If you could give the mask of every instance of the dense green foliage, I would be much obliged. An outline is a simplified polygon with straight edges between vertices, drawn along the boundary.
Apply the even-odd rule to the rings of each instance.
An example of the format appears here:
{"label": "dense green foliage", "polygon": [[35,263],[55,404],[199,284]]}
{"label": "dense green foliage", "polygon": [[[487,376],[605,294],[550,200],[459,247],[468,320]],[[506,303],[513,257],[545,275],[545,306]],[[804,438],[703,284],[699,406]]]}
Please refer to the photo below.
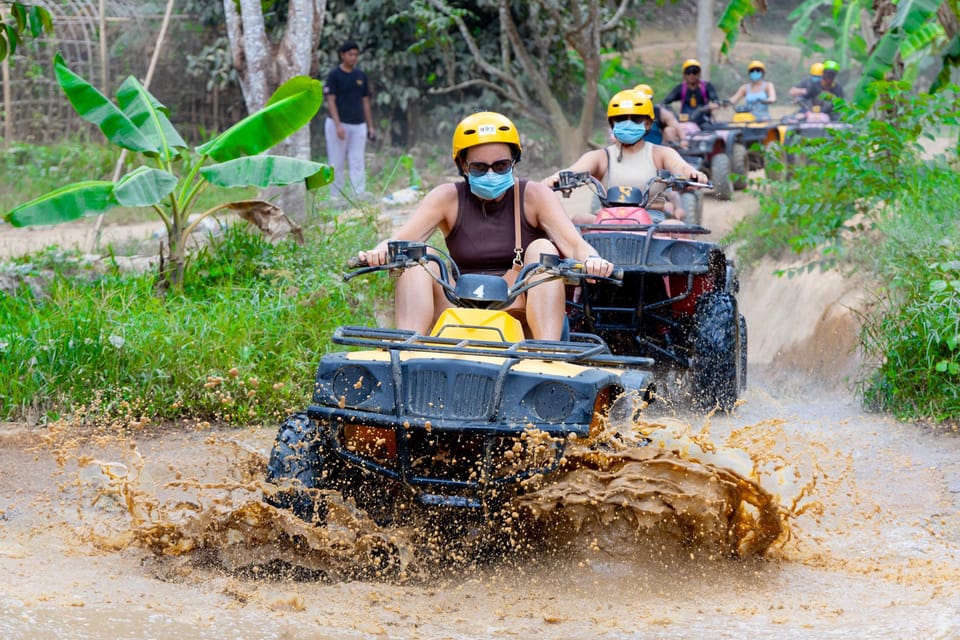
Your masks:
{"label": "dense green foliage", "polygon": [[331,331],[340,324],[371,324],[375,302],[388,296],[389,278],[373,278],[347,286],[339,278],[348,255],[375,242],[376,227],[370,215],[340,224],[333,220],[307,227],[304,247],[288,241],[272,246],[243,224],[231,226],[223,238],[190,260],[188,284],[182,291],[159,300],[154,293],[156,273],[130,275],[113,268],[103,275],[77,267],[76,260],[56,252],[21,260],[14,270],[22,274],[54,273],[42,295],[32,294],[25,288],[17,295],[0,297],[0,416],[11,420],[79,411],[97,420],[171,419],[184,418],[214,420],[240,424],[274,420],[308,402],[312,386],[312,374],[320,355],[329,349]]}
{"label": "dense green foliage", "polygon": [[861,338],[862,348],[873,366],[859,387],[868,406],[905,418],[927,418],[938,421],[960,422],[960,259],[960,220],[956,217],[960,204],[960,185],[955,177],[932,171],[925,178],[941,181],[945,188],[918,200],[910,216],[891,217],[882,223],[879,230],[884,240],[882,247],[864,246],[864,253],[871,257],[878,285],[874,293],[875,302],[865,320]]}
{"label": "dense green foliage", "polygon": [[765,182],[758,191],[761,207],[759,215],[744,220],[735,230],[732,238],[743,242],[737,255],[747,264],[763,255],[780,255],[790,249],[809,258],[808,268],[825,267],[858,268],[868,276],[877,302],[864,315],[861,343],[870,368],[858,385],[868,404],[904,417],[957,421],[960,417],[960,264],[957,259],[960,242],[960,176],[957,172],[955,129],[947,140],[948,154],[929,159],[920,142],[960,122],[960,108],[955,91],[936,95],[910,93],[904,83],[880,83],[875,86],[880,98],[870,113],[851,110],[845,114],[846,127],[822,138],[801,140],[785,149],[793,161],[786,168],[786,180]]}

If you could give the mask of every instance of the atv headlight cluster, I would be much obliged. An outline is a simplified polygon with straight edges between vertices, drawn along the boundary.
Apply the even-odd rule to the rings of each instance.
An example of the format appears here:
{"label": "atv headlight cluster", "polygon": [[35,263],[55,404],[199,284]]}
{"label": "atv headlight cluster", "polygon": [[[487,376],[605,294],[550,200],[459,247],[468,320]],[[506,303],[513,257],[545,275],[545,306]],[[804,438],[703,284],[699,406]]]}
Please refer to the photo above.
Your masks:
{"label": "atv headlight cluster", "polygon": [[570,386],[564,383],[555,381],[548,381],[537,385],[530,390],[523,399],[523,403],[530,408],[539,420],[550,423],[559,423],[564,421],[573,411],[576,406],[576,399],[574,391]]}
{"label": "atv headlight cluster", "polygon": [[313,400],[315,404],[344,408],[359,409],[381,413],[394,411],[395,402],[390,373],[389,363],[350,361],[343,357],[346,354],[332,354],[322,359],[317,372]]}

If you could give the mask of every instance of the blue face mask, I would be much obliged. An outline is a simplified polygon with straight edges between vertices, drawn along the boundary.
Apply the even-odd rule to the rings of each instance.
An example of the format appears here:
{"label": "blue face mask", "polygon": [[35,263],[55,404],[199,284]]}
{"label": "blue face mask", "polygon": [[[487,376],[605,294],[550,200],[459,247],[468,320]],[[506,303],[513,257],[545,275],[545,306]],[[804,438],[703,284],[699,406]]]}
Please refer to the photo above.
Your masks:
{"label": "blue face mask", "polygon": [[749,78],[753,81],[759,81],[763,76],[763,72],[758,70],[754,70],[749,72]]}
{"label": "blue face mask", "polygon": [[486,200],[495,200],[506,192],[514,183],[513,169],[512,168],[505,174],[498,174],[492,170],[481,176],[468,176],[468,183],[471,192],[479,198]]}
{"label": "blue face mask", "polygon": [[645,124],[640,123],[636,123],[630,120],[619,121],[614,123],[613,130],[614,137],[621,143],[629,145],[635,144],[643,138],[646,132]]}
{"label": "blue face mask", "polygon": [[819,83],[821,79],[821,76],[812,76],[814,75],[810,76],[812,81],[815,83]]}

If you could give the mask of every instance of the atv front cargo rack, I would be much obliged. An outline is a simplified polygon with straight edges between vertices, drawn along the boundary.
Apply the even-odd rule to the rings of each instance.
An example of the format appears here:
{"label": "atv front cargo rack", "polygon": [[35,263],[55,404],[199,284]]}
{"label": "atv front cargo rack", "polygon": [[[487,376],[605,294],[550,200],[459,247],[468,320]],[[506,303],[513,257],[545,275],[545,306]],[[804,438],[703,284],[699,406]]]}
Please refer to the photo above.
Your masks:
{"label": "atv front cargo rack", "polygon": [[[655,363],[651,357],[613,355],[604,341],[596,335],[573,333],[570,341],[526,340],[513,343],[509,342],[427,336],[409,330],[349,326],[336,328],[331,341],[338,344],[387,350],[420,351],[446,355],[450,354],[521,359],[530,359],[567,362],[587,366],[637,368],[649,368]],[[465,326],[463,328],[490,328]]]}

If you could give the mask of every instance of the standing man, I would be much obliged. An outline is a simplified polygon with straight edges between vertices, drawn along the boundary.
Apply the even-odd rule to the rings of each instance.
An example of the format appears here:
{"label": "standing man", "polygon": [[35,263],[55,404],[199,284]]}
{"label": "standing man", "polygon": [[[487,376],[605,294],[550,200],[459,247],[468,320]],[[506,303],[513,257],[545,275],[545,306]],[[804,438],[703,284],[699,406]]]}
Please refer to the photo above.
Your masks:
{"label": "standing man", "polygon": [[364,153],[367,140],[374,141],[376,136],[372,118],[369,96],[369,86],[366,74],[357,67],[360,51],[356,42],[347,39],[339,48],[340,63],[329,73],[323,87],[328,113],[325,123],[325,132],[328,160],[334,169],[334,195],[343,195],[345,183],[345,166],[349,160],[350,182],[356,195],[363,198],[366,194]]}

